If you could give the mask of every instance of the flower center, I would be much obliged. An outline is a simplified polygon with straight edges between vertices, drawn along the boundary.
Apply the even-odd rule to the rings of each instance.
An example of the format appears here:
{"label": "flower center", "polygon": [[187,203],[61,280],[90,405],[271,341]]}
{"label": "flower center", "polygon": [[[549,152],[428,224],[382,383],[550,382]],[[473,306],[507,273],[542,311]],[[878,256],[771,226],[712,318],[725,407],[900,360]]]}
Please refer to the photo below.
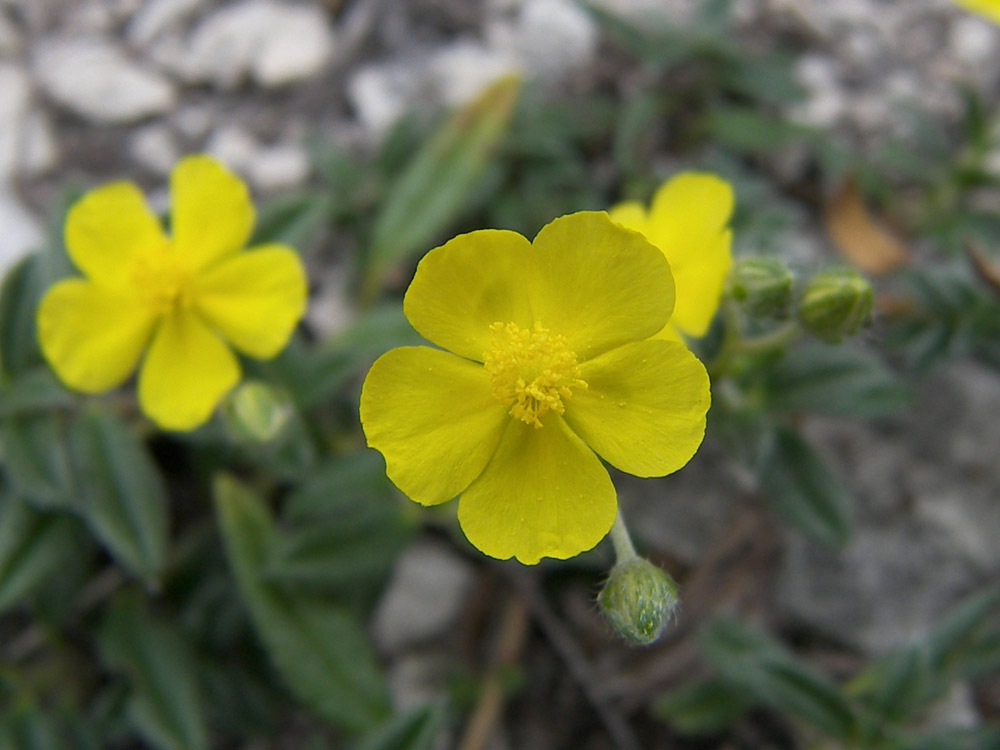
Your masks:
{"label": "flower center", "polygon": [[161,248],[145,253],[134,259],[129,270],[129,279],[139,293],[162,315],[179,308],[187,308],[192,305],[193,297],[190,287],[191,271],[176,255],[168,243]]}
{"label": "flower center", "polygon": [[515,324],[496,322],[489,327],[493,335],[491,348],[483,356],[485,367],[490,376],[493,396],[503,404],[510,407],[510,415],[538,428],[543,427],[539,418],[550,410],[562,415],[565,409],[563,400],[571,397],[574,388],[585,389],[588,385],[579,377],[580,373],[575,354],[568,347],[565,337],[552,333],[537,323],[532,330],[525,330]]}

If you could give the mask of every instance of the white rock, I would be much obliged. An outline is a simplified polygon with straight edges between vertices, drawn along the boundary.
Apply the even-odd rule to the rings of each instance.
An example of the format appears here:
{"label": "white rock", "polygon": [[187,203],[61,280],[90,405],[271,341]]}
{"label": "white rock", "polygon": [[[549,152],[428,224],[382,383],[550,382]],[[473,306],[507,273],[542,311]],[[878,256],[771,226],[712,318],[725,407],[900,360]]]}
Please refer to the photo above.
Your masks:
{"label": "white rock", "polygon": [[320,71],[333,50],[333,36],[326,16],[317,5],[290,5],[269,0],[249,1],[222,8],[204,20],[192,34],[189,50],[189,74],[196,80],[210,81],[221,87],[234,87],[249,74],[262,86],[275,87],[308,77]]}
{"label": "white rock", "polygon": [[133,160],[153,173],[162,176],[168,175],[181,156],[181,151],[174,135],[168,126],[160,123],[156,123],[138,129],[131,133],[128,140],[128,152]]}
{"label": "white rock", "polygon": [[204,0],[147,0],[130,20],[125,30],[126,39],[132,44],[140,46],[145,46],[166,30],[174,27],[182,23],[204,4]]}
{"label": "white rock", "polygon": [[41,110],[35,110],[24,118],[22,128],[21,151],[18,163],[18,173],[24,176],[36,176],[46,173],[54,167],[58,159],[59,151],[57,140],[50,120],[47,114]]}
{"label": "white rock", "polygon": [[505,74],[520,72],[521,67],[512,55],[485,45],[473,40],[460,40],[439,50],[428,62],[428,72],[443,102],[452,106],[462,104],[472,99],[490,83]]}
{"label": "white rock", "polygon": [[165,112],[175,104],[176,96],[173,85],[160,74],[128,58],[114,42],[100,35],[77,38],[51,38],[38,43],[32,61],[37,81],[48,96],[62,106],[94,122],[108,124],[133,122],[148,116]]}
{"label": "white rock", "polygon": [[5,182],[15,173],[20,160],[23,137],[23,120],[29,110],[31,95],[31,85],[27,74],[19,67],[13,64],[0,64],[0,182]]}
{"label": "white rock", "polygon": [[261,149],[253,158],[249,166],[248,175],[252,185],[262,191],[275,191],[300,185],[306,181],[310,172],[310,165],[308,155],[303,147],[294,143],[284,143]]}
{"label": "white rock", "polygon": [[470,564],[440,544],[424,540],[414,545],[398,559],[389,585],[375,612],[373,620],[373,633],[376,644],[386,653],[396,653],[407,647],[443,634],[459,615],[465,597],[474,577],[474,570]]}
{"label": "white rock", "polygon": [[40,246],[44,236],[40,222],[26,210],[4,184],[0,183],[0,225],[3,229],[0,233],[0,278],[19,259],[32,250]]}
{"label": "white rock", "polygon": [[956,19],[952,26],[949,40],[952,54],[960,60],[973,65],[987,62],[994,56],[1000,36],[1000,31],[986,20],[976,16],[966,15]]}
{"label": "white rock", "polygon": [[588,64],[596,53],[598,33],[595,21],[578,6],[569,0],[533,0],[524,5],[509,35],[497,34],[495,38],[501,51],[513,54],[524,66],[527,71],[543,78],[558,78],[573,70]]}
{"label": "white rock", "polygon": [[373,136],[377,138],[389,130],[402,114],[408,110],[412,102],[416,100],[421,81],[422,74],[415,66],[398,64],[365,65],[350,75],[346,85],[347,95],[360,121]]}
{"label": "white rock", "polygon": [[260,145],[252,135],[238,126],[228,125],[220,128],[212,134],[205,146],[205,152],[215,157],[237,172],[245,173],[260,149]]}
{"label": "white rock", "polygon": [[352,271],[342,262],[335,261],[310,275],[310,279],[316,283],[317,288],[310,296],[309,303],[305,316],[308,327],[322,340],[328,339],[344,331],[357,317],[356,306],[353,300],[355,292],[351,287]]}
{"label": "white rock", "polygon": [[173,119],[173,123],[179,133],[186,138],[192,141],[199,141],[205,138],[209,133],[217,116],[213,108],[207,105],[194,104],[185,106],[177,112]]}

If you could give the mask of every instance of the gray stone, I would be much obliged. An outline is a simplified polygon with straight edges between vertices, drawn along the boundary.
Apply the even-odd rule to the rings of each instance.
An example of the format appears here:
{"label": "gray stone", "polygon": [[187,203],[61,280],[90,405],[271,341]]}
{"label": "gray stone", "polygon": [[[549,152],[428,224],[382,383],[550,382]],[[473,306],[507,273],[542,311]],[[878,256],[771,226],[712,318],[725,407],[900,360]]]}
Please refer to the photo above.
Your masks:
{"label": "gray stone", "polygon": [[128,58],[117,44],[107,37],[94,36],[49,38],[38,43],[33,50],[32,66],[35,77],[44,92],[58,104],[93,122],[105,124],[114,124],[135,122],[151,115],[166,112],[176,103],[176,93],[172,84],[156,71]]}
{"label": "gray stone", "polygon": [[167,176],[181,156],[181,151],[176,139],[169,127],[161,123],[156,123],[135,130],[129,137],[127,146],[129,154],[134,161],[156,175]]}
{"label": "gray stone", "polygon": [[279,143],[259,150],[250,161],[248,168],[248,175],[252,185],[262,191],[276,191],[301,185],[308,179],[310,172],[309,156],[301,145],[294,143]]}
{"label": "gray stone", "polygon": [[333,50],[333,35],[327,17],[317,5],[288,4],[263,0],[250,0],[219,9],[199,24],[192,34],[185,63],[188,75],[194,80],[210,81],[223,88],[235,87],[249,74],[262,87],[276,87],[309,77],[322,69]]}
{"label": "gray stone", "polygon": [[517,73],[522,69],[512,55],[470,39],[463,39],[448,45],[436,52],[428,62],[428,72],[443,102],[453,106],[462,104],[472,99],[489,84],[503,75]]}
{"label": "gray stone", "polygon": [[463,602],[475,575],[474,567],[441,544],[422,540],[411,547],[397,560],[392,578],[376,610],[373,621],[373,632],[376,645],[384,652],[391,654],[441,635],[452,625],[460,613]]}
{"label": "gray stone", "polygon": [[3,229],[0,233],[0,278],[18,260],[30,251],[39,247],[44,237],[41,222],[27,210],[5,185],[0,182],[0,225]]}
{"label": "gray stone", "polygon": [[596,54],[598,35],[596,22],[576,4],[568,0],[534,0],[524,4],[514,24],[507,33],[497,32],[493,35],[495,46],[502,52],[510,54],[521,63],[527,72],[548,79],[557,79],[591,62]]}
{"label": "gray stone", "polygon": [[350,74],[346,87],[347,95],[358,118],[367,131],[377,138],[387,132],[416,99],[423,75],[413,64],[394,63],[362,66]]}
{"label": "gray stone", "polygon": [[871,654],[877,654],[923,636],[961,595],[974,587],[979,579],[972,567],[955,549],[952,540],[937,527],[918,519],[903,518],[890,524],[866,526],[856,530],[849,545],[841,551],[819,546],[794,533],[790,533],[778,581],[777,604],[782,614]]}
{"label": "gray stone", "polygon": [[132,17],[125,30],[126,39],[133,45],[142,46],[147,45],[167,30],[176,28],[188,19],[205,4],[203,0],[147,0]]}

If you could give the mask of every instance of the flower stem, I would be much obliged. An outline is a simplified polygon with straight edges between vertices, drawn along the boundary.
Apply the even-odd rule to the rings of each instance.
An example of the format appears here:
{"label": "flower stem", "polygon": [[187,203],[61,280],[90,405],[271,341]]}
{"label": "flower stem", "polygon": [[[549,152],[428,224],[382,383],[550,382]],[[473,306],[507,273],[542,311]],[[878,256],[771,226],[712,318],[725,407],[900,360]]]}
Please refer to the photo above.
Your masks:
{"label": "flower stem", "polygon": [[610,531],[610,537],[614,547],[616,555],[616,566],[638,558],[628,530],[623,517],[619,508],[613,525]]}

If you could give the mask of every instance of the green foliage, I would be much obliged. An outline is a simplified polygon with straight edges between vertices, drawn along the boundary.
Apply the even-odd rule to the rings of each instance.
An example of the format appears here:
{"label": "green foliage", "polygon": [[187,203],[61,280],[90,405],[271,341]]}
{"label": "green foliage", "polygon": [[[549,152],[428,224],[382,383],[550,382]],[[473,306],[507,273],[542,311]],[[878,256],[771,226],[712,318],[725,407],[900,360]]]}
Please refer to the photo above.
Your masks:
{"label": "green foliage", "polygon": [[352,731],[368,730],[389,713],[387,689],[360,624],[346,609],[333,600],[296,592],[264,580],[263,569],[276,545],[277,530],[266,508],[253,493],[230,477],[220,476],[215,482],[215,496],[219,520],[231,566],[259,634],[287,685],[311,708],[320,715]]}
{"label": "green foliage", "polygon": [[795,722],[806,736],[827,738],[857,750],[912,750],[916,748],[993,748],[999,729],[989,726],[973,729],[940,727],[927,731],[918,730],[924,716],[955,682],[994,670],[1000,662],[1000,629],[996,622],[1000,594],[992,589],[969,598],[944,618],[922,639],[886,653],[840,686],[766,634],[735,619],[717,619],[700,633],[701,652],[718,674],[659,696],[652,706],[653,714],[684,734],[701,735],[724,732],[754,707],[763,706]]}

